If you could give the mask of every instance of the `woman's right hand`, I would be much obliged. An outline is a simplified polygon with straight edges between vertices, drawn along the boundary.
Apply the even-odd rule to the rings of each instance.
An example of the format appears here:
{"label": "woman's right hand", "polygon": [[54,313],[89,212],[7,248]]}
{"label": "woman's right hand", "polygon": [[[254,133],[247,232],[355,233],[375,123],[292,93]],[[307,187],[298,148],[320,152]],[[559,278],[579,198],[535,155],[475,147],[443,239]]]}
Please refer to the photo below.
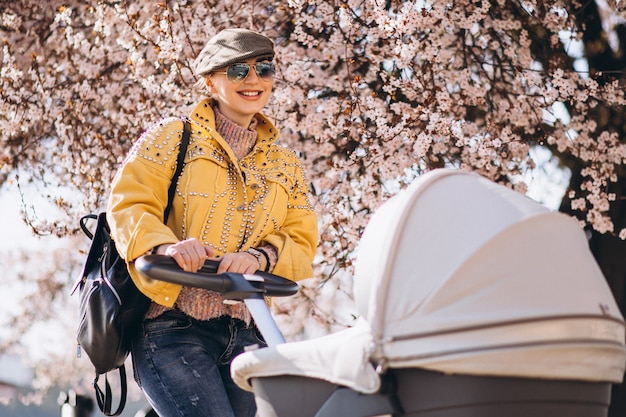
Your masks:
{"label": "woman's right hand", "polygon": [[172,244],[164,244],[159,246],[156,251],[156,254],[171,256],[184,271],[193,272],[197,271],[203,266],[206,259],[214,256],[214,250],[210,247],[202,245],[196,238],[191,238]]}

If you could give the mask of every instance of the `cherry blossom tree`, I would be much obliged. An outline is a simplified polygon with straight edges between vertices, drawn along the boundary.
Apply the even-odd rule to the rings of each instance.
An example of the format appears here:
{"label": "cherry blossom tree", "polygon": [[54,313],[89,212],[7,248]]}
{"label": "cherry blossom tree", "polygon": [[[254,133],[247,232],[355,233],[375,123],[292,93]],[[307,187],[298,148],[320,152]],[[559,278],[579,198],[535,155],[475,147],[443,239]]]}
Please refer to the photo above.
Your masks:
{"label": "cherry blossom tree", "polygon": [[[43,312],[67,299],[68,276],[78,269],[85,242],[77,237],[79,216],[104,208],[111,178],[134,140],[152,123],[162,117],[187,114],[198,98],[191,63],[207,39],[223,28],[238,26],[259,30],[276,40],[278,70],[274,96],[267,111],[282,131],[282,143],[299,151],[309,178],[321,233],[316,280],[305,287],[298,306],[278,304],[275,312],[296,311],[301,319],[290,319],[293,337],[305,333],[312,321],[327,328],[351,324],[335,318],[336,308],[350,298],[350,274],[360,235],[375,208],[422,173],[445,165],[474,171],[525,194],[548,164],[556,165],[570,178],[559,209],[577,218],[590,236],[590,245],[620,305],[626,312],[626,205],[624,88],[626,61],[626,5],[618,0],[580,2],[575,0],[529,1],[496,0],[420,1],[383,0],[191,1],[54,0],[44,4],[31,0],[0,4],[2,40],[0,83],[0,186],[36,187],[54,207],[44,216],[41,210],[24,210],[24,219],[35,233],[67,239],[63,265],[47,273],[29,273],[33,258],[24,257],[19,279],[33,283],[33,293],[47,291]],[[612,416],[626,414],[626,391],[619,385],[613,395]],[[22,332],[39,319],[35,314],[14,322]],[[537,160],[537,151],[550,158]]]}

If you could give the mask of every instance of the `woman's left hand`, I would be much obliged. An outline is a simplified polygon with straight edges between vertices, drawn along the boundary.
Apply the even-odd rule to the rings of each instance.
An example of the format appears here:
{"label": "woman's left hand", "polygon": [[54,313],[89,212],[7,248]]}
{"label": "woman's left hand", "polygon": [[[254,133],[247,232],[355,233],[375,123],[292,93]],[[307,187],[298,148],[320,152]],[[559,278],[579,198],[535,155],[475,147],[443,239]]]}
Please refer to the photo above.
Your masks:
{"label": "woman's left hand", "polygon": [[227,253],[220,258],[211,258],[220,262],[217,273],[230,272],[248,274],[252,274],[260,268],[259,262],[256,257],[249,253],[245,252],[238,252],[234,253]]}
{"label": "woman's left hand", "polygon": [[156,253],[171,256],[183,270],[194,272],[200,269],[203,265],[205,260],[214,255],[214,250],[208,246],[203,246],[196,238],[191,238],[172,244],[165,244],[161,245],[157,248]]}

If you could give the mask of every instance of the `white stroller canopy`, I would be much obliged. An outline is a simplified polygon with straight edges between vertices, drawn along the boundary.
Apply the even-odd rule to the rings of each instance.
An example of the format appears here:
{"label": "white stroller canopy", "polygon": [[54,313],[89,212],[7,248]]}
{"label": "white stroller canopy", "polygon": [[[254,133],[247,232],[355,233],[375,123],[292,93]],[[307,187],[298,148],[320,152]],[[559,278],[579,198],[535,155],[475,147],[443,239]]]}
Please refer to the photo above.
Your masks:
{"label": "white stroller canopy", "polygon": [[388,201],[375,213],[362,238],[355,271],[355,297],[359,311],[370,324],[375,347],[373,359],[391,367],[421,367],[445,372],[614,381],[622,381],[626,359],[623,319],[604,278],[589,250],[585,235],[575,220],[561,213],[551,211],[525,196],[475,174],[450,170],[437,170],[422,176],[406,190]]}
{"label": "white stroller canopy", "polygon": [[[563,214],[551,211],[523,195],[472,173],[443,169],[422,175],[408,188],[382,205],[372,217],[360,242],[354,280],[355,301],[366,325],[305,342],[289,343],[239,355],[230,369],[236,382],[245,389],[251,389],[247,380],[257,376],[290,375],[309,376],[348,386],[362,392],[374,392],[378,386],[370,361],[391,368],[418,367],[447,373],[621,382],[626,362],[624,321],[603,276],[589,250],[585,235],[575,220]],[[352,357],[363,363],[357,372],[354,361],[346,362],[344,370],[331,349],[340,349],[342,358]]]}

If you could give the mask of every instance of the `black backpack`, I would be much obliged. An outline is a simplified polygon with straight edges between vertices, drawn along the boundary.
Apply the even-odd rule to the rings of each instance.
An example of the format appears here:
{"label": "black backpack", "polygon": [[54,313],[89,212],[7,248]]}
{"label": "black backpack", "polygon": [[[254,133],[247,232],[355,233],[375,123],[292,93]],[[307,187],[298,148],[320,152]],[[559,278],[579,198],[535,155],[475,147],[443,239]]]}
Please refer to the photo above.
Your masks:
{"label": "black backpack", "polygon": [[[125,361],[131,349],[131,340],[139,329],[144,316],[150,304],[150,300],[137,289],[128,272],[125,260],[121,258],[110,235],[110,229],[106,219],[106,212],[83,216],[80,220],[80,227],[91,240],[91,244],[81,276],[72,289],[72,295],[78,288],[80,296],[80,320],[77,333],[78,357],[84,350],[95,368],[96,376],[93,383],[99,408],[106,416],[120,416],[126,403],[127,391]],[[168,203],[164,212],[164,222],[167,222],[176,186],[177,179],[182,171],[190,134],[189,121],[185,119],[180,148],[177,160],[177,167],[168,190]],[[106,374],[115,370],[119,371],[121,390],[119,405],[116,410],[112,411],[112,391]],[[93,219],[97,220],[95,232],[91,232],[85,223]],[[101,374],[105,376],[104,393],[98,383]]]}

